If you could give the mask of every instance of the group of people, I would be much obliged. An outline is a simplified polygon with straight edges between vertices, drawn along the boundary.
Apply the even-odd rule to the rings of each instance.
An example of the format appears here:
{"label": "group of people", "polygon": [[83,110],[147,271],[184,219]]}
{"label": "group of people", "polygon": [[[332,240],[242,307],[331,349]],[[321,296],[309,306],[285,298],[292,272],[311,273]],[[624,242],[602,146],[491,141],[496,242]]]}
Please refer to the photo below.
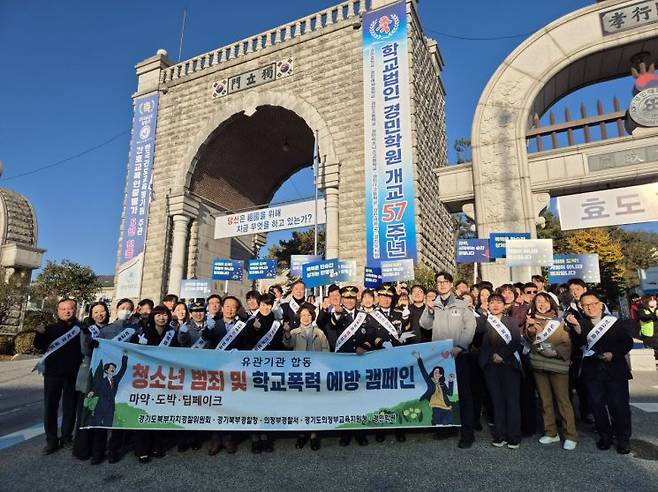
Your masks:
{"label": "group of people", "polygon": [[[58,301],[56,323],[38,327],[33,346],[46,353],[43,360],[46,444],[42,453],[50,454],[62,447],[72,447],[73,455],[97,465],[107,457],[109,463],[119,462],[124,444],[131,436],[139,462],[148,463],[152,457],[164,457],[166,432],[151,430],[129,431],[110,429],[95,428],[81,429],[79,420],[84,398],[100,391],[116,393],[125,365],[106,364],[107,382],[102,388],[92,382],[90,374],[91,355],[99,339],[113,339],[132,343],[197,349],[282,350],[336,352],[357,354],[398,346],[452,339],[461,424],[458,448],[471,448],[485,415],[495,448],[519,449],[522,437],[536,434],[540,409],[543,432],[538,442],[548,445],[562,441],[557,428],[562,427],[564,450],[574,450],[579,442],[573,402],[577,394],[579,419],[595,425],[598,449],[607,450],[615,443],[618,453],[628,454],[631,429],[628,382],[631,376],[626,356],[633,346],[633,321],[615,318],[599,296],[577,278],[549,293],[541,276],[532,277],[532,282],[493,287],[489,281],[470,286],[465,281],[454,282],[450,272],[436,274],[436,289],[426,290],[422,285],[384,285],[376,290],[360,290],[355,286],[330,286],[324,299],[309,296],[302,280],[292,283],[288,296],[277,284],[264,293],[249,291],[243,302],[233,295],[184,300],[170,293],[158,305],[146,298],[135,304],[128,298],[116,302],[116,319],[111,321],[109,307],[100,301],[90,305],[88,318],[81,322],[76,319],[77,303],[69,298]],[[177,450],[200,449],[207,439],[209,454],[236,453],[240,432],[176,431]],[[424,397],[432,410],[432,425],[442,425],[446,404],[443,398],[445,379],[427,375],[428,391]],[[252,453],[273,451],[272,433],[251,434]],[[366,431],[340,431],[340,446],[348,446],[353,438],[360,445],[368,445]],[[320,449],[320,433],[300,433],[295,447]],[[112,412],[95,412],[106,420],[97,425],[112,426]],[[63,414],[59,435],[57,423],[60,400]],[[394,438],[404,442],[405,434],[397,428]],[[387,438],[381,430],[374,435],[379,443]],[[437,439],[446,435],[437,431]]]}

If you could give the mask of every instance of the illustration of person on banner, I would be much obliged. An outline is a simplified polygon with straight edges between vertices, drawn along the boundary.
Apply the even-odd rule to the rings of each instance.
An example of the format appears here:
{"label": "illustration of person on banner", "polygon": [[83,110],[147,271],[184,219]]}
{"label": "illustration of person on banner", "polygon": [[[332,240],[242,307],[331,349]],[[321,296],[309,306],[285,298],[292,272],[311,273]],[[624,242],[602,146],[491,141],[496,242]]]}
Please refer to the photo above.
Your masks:
{"label": "illustration of person on banner", "polygon": [[453,411],[450,399],[454,392],[455,374],[448,375],[448,384],[446,384],[445,369],[439,365],[435,367],[428,373],[421,357],[419,353],[414,351],[412,354],[417,360],[422,375],[427,385],[427,389],[419,400],[427,400],[432,411],[432,426],[440,426],[453,425]]}
{"label": "illustration of person on banner", "polygon": [[[128,354],[127,350],[124,350],[121,362],[121,367],[118,373],[116,371],[117,365],[113,362],[103,364],[103,375],[95,384],[92,390],[87,394],[88,402],[88,406],[92,408],[92,417],[89,425],[103,427],[112,427],[114,418],[115,403],[115,399],[119,385],[127,369]],[[96,399],[95,403],[91,402]]]}

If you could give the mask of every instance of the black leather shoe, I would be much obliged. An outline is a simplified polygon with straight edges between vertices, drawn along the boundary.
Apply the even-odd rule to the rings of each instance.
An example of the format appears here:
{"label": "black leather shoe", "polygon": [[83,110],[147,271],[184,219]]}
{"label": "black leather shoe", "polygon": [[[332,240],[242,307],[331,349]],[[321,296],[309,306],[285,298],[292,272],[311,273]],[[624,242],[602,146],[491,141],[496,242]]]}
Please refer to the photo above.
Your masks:
{"label": "black leather shoe", "polygon": [[357,440],[358,445],[363,446],[367,446],[368,444],[368,440],[366,436],[358,436],[360,437],[356,437],[356,442]]}
{"label": "black leather shoe", "polygon": [[104,458],[102,457],[92,457],[90,461],[90,464],[93,465],[98,465],[102,463]]}
{"label": "black leather shoe", "polygon": [[142,464],[146,464],[150,462],[151,460],[150,456],[146,455],[147,456],[140,456],[138,459],[139,463]]}
{"label": "black leather shoe", "polygon": [[395,435],[397,443],[398,442],[405,442],[406,440],[406,435],[401,433],[399,433]]}
{"label": "black leather shoe", "polygon": [[303,435],[305,436],[299,436],[297,439],[295,446],[298,449],[302,449],[305,445],[308,439],[307,436]]}
{"label": "black leather shoe", "polygon": [[270,453],[274,451],[273,441],[272,439],[268,439],[264,441],[261,441],[261,446],[263,451],[267,453]]}
{"label": "black leather shoe", "polygon": [[68,448],[72,447],[73,443],[73,439],[70,437],[64,437],[60,439],[60,447],[63,448]]}
{"label": "black leather shoe", "polygon": [[597,442],[597,444],[596,445],[598,449],[603,451],[608,450],[611,448],[611,442],[607,440],[601,439]]}
{"label": "black leather shoe", "polygon": [[458,443],[458,448],[464,449],[468,449],[472,447],[473,443],[473,441],[460,440]]}
{"label": "black leather shoe", "polygon": [[262,446],[260,441],[252,441],[251,448],[252,453],[255,454],[261,454],[262,450]]}
{"label": "black leather shoe", "polygon": [[310,441],[310,446],[311,450],[315,451],[319,450],[321,446],[320,443],[320,439],[318,438],[311,438]]}
{"label": "black leather shoe", "polygon": [[59,448],[58,442],[54,441],[52,442],[47,442],[47,443],[42,449],[42,455],[49,455],[57,451]]}
{"label": "black leather shoe", "polygon": [[[384,433],[382,432],[378,432],[377,434],[376,432],[375,438],[376,442],[381,443],[385,441],[386,439],[386,437]],[[360,442],[359,443],[360,445]]]}
{"label": "black leather shoe", "polygon": [[350,445],[351,438],[348,436],[344,436],[339,439],[339,444],[341,447],[345,447],[349,445]]}

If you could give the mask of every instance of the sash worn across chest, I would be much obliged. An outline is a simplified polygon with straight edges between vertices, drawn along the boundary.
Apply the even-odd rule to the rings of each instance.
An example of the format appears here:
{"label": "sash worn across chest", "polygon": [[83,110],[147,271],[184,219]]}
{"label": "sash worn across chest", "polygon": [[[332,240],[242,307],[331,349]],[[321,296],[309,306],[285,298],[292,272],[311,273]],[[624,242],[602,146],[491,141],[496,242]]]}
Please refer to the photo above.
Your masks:
{"label": "sash worn across chest", "polygon": [[135,329],[131,327],[127,327],[112,339],[113,341],[124,342],[129,339],[134,335],[136,330]]}
{"label": "sash worn across chest", "polygon": [[169,347],[175,335],[175,330],[168,330],[165,334],[159,345],[161,347]]}
{"label": "sash worn across chest", "polygon": [[298,311],[300,307],[300,306],[296,301],[292,296],[289,302],[289,306],[293,311],[296,314]]}
{"label": "sash worn across chest", "polygon": [[537,335],[533,344],[537,345],[545,341],[552,336],[561,325],[561,319],[552,319],[547,323],[542,332]]}
{"label": "sash worn across chest", "polygon": [[32,371],[37,370],[39,374],[43,374],[45,367],[45,362],[46,358],[56,351],[58,350],[71,340],[79,335],[81,331],[79,325],[74,325],[71,329],[50,343],[44,355],[39,359],[37,363],[34,367]]}
{"label": "sash worn across chest", "polygon": [[512,341],[512,336],[508,328],[497,318],[493,315],[489,314],[487,318],[487,322],[492,326],[503,340],[508,344]]}
{"label": "sash worn across chest", "polygon": [[261,351],[271,342],[281,325],[280,321],[275,320],[272,325],[268,332],[262,337],[256,345],[253,350]]}
{"label": "sash worn across chest", "polygon": [[588,357],[594,355],[593,347],[607,332],[610,328],[617,320],[617,318],[613,316],[609,315],[604,317],[600,322],[595,325],[586,337],[587,343],[585,347],[583,347],[583,357]]}
{"label": "sash worn across chest", "polygon": [[88,328],[91,334],[92,339],[97,339],[100,335],[100,330],[96,325],[92,325]]}
{"label": "sash worn across chest", "polygon": [[354,320],[342,333],[337,339],[335,349],[336,353],[345,342],[352,337],[361,326],[366,319],[367,315],[365,312],[358,312]]}
{"label": "sash worn across chest", "polygon": [[399,341],[399,336],[395,328],[390,321],[384,314],[384,313],[378,310],[373,310],[370,314],[373,318],[389,332],[395,339]]}
{"label": "sash worn across chest", "polygon": [[215,350],[225,350],[237,337],[247,324],[242,321],[237,321],[225,335],[215,348]]}

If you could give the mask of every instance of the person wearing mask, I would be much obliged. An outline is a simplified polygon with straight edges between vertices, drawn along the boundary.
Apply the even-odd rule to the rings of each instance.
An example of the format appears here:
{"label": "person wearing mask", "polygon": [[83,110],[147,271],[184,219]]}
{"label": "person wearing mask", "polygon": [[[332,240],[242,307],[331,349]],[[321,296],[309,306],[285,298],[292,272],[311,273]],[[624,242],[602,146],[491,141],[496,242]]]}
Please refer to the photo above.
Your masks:
{"label": "person wearing mask", "polygon": [[138,323],[141,329],[145,329],[147,324],[150,313],[154,307],[154,302],[150,299],[143,299],[138,302],[135,314],[139,319]]}
{"label": "person wearing mask", "polygon": [[76,378],[76,390],[78,394],[78,416],[72,454],[83,461],[90,458],[93,465],[101,463],[104,457],[104,445],[102,450],[95,450],[92,446],[97,429],[79,429],[83,408],[84,398],[91,389],[90,366],[93,349],[91,341],[100,334],[100,330],[109,323],[110,315],[107,305],[102,302],[95,302],[90,305],[89,316],[83,323],[81,329],[80,342],[83,359]]}
{"label": "person wearing mask", "polygon": [[[329,343],[324,333],[315,323],[315,307],[309,303],[304,303],[300,307],[297,313],[299,323],[297,327],[292,329],[284,323],[283,345],[287,348],[296,351],[319,352],[330,352]],[[298,437],[296,444],[296,449],[302,449],[309,440],[311,449],[315,451],[320,449],[320,440],[316,432],[309,433],[301,433]]]}
{"label": "person wearing mask", "polygon": [[654,358],[658,361],[658,302],[655,296],[644,296],[642,299],[642,306],[637,310],[637,315],[640,326],[640,337],[645,347],[654,349]]}
{"label": "person wearing mask", "polygon": [[161,304],[168,308],[172,313],[173,313],[175,306],[178,304],[179,300],[178,296],[174,294],[167,294],[163,299]]}
{"label": "person wearing mask", "polygon": [[[46,436],[46,444],[41,453],[47,455],[54,453],[61,447],[70,447],[72,443],[76,409],[76,378],[82,359],[81,343],[80,339],[81,327],[75,315],[77,308],[76,301],[69,299],[61,299],[57,305],[57,322],[44,326],[37,326],[33,346],[44,354],[35,367],[44,378],[44,428]],[[61,434],[58,438],[58,411],[61,401],[62,413]]]}
{"label": "person wearing mask", "polygon": [[407,341],[407,343],[419,343],[431,341],[431,332],[428,330],[424,330],[420,325],[420,319],[422,314],[425,309],[425,299],[426,291],[423,286],[417,284],[411,287],[411,303],[409,306],[410,315],[409,320],[411,330],[415,336]]}
{"label": "person wearing mask", "polygon": [[[212,329],[209,325],[206,315],[206,306],[204,298],[197,298],[192,300],[189,307],[190,315],[190,320],[179,327],[177,337],[177,341],[180,347],[184,347],[194,349],[203,349],[208,347],[211,341],[212,335]],[[203,444],[204,433],[200,431],[181,431],[178,436],[178,441],[177,448],[179,452],[185,452],[190,448],[193,450],[200,450]]]}
{"label": "person wearing mask", "polygon": [[[239,335],[237,343],[239,350],[256,351],[269,351],[284,350],[282,322],[275,318],[273,310],[275,299],[273,295],[268,293],[261,296],[259,300],[259,309],[255,317],[250,318]],[[251,437],[252,441],[251,449],[253,454],[259,454],[263,451],[269,453],[274,450],[274,446],[273,439],[265,433],[253,433]]]}
{"label": "person wearing mask", "polygon": [[603,303],[597,293],[587,292],[580,296],[580,305],[585,315],[584,319],[574,321],[574,329],[582,348],[582,377],[588,392],[588,403],[593,414],[599,439],[597,446],[601,451],[611,448],[613,436],[616,440],[618,454],[626,454],[630,453],[631,419],[629,400],[629,380],[632,376],[625,357],[634,344],[627,325],[631,320],[620,320],[605,312]]}
{"label": "person wearing mask", "polygon": [[281,310],[283,314],[283,322],[288,324],[291,329],[296,328],[298,323],[297,312],[299,308],[305,301],[305,296],[306,288],[304,282],[299,279],[292,284],[291,291],[291,296],[288,302],[281,303]]}
{"label": "person wearing mask", "polygon": [[[208,343],[208,348],[219,350],[231,350],[237,348],[237,340],[241,332],[245,326],[245,321],[240,319],[239,312],[243,309],[237,297],[231,296],[226,296],[223,305],[221,319],[217,320],[212,328],[203,332],[202,336],[204,336]],[[214,456],[224,449],[230,454],[234,454],[237,450],[237,443],[233,432],[213,432],[211,435],[208,453],[210,456]]]}
{"label": "person wearing mask", "polygon": [[[178,346],[175,329],[171,325],[172,313],[164,306],[156,306],[149,314],[145,329],[140,333],[133,336],[131,342],[143,345],[166,347],[174,347]],[[140,463],[144,464],[149,462],[152,457],[160,458],[165,456],[165,446],[164,444],[165,432],[156,430],[140,430],[135,432],[135,453]]]}
{"label": "person wearing mask", "polygon": [[493,438],[492,445],[499,448],[506,446],[511,449],[518,449],[521,441],[521,420],[519,400],[520,396],[520,365],[517,352],[520,347],[520,332],[515,322],[505,314],[505,298],[499,294],[492,294],[488,299],[488,316],[479,318],[478,330],[483,333],[482,344],[479,356],[479,363],[484,372],[486,384],[493,403],[494,425],[492,430]]}
{"label": "person wearing mask", "polygon": [[475,333],[476,323],[474,312],[469,309],[465,301],[456,298],[452,290],[453,286],[453,276],[446,272],[439,272],[435,278],[439,297],[433,302],[428,302],[420,320],[420,325],[427,330],[431,330],[432,336],[432,341],[436,341],[452,339],[453,343],[451,354],[455,360],[457,383],[459,390],[459,403],[461,423],[461,434],[458,447],[463,449],[470,448],[474,440],[474,427],[475,419],[473,405],[473,399],[470,384],[471,379],[467,354]]}
{"label": "person wearing mask", "polygon": [[558,307],[554,299],[545,292],[540,292],[533,299],[524,330],[524,336],[530,347],[530,365],[541,400],[544,429],[544,435],[538,440],[542,444],[560,443],[560,437],[557,430],[553,402],[557,402],[565,439],[563,447],[566,451],[576,449],[578,439],[573,408],[569,396],[569,369],[571,357],[571,341],[564,322],[558,315]]}
{"label": "person wearing mask", "polygon": [[177,330],[185,324],[189,322],[190,318],[190,314],[188,306],[185,302],[179,301],[175,306],[172,312],[172,316],[171,325]]}

